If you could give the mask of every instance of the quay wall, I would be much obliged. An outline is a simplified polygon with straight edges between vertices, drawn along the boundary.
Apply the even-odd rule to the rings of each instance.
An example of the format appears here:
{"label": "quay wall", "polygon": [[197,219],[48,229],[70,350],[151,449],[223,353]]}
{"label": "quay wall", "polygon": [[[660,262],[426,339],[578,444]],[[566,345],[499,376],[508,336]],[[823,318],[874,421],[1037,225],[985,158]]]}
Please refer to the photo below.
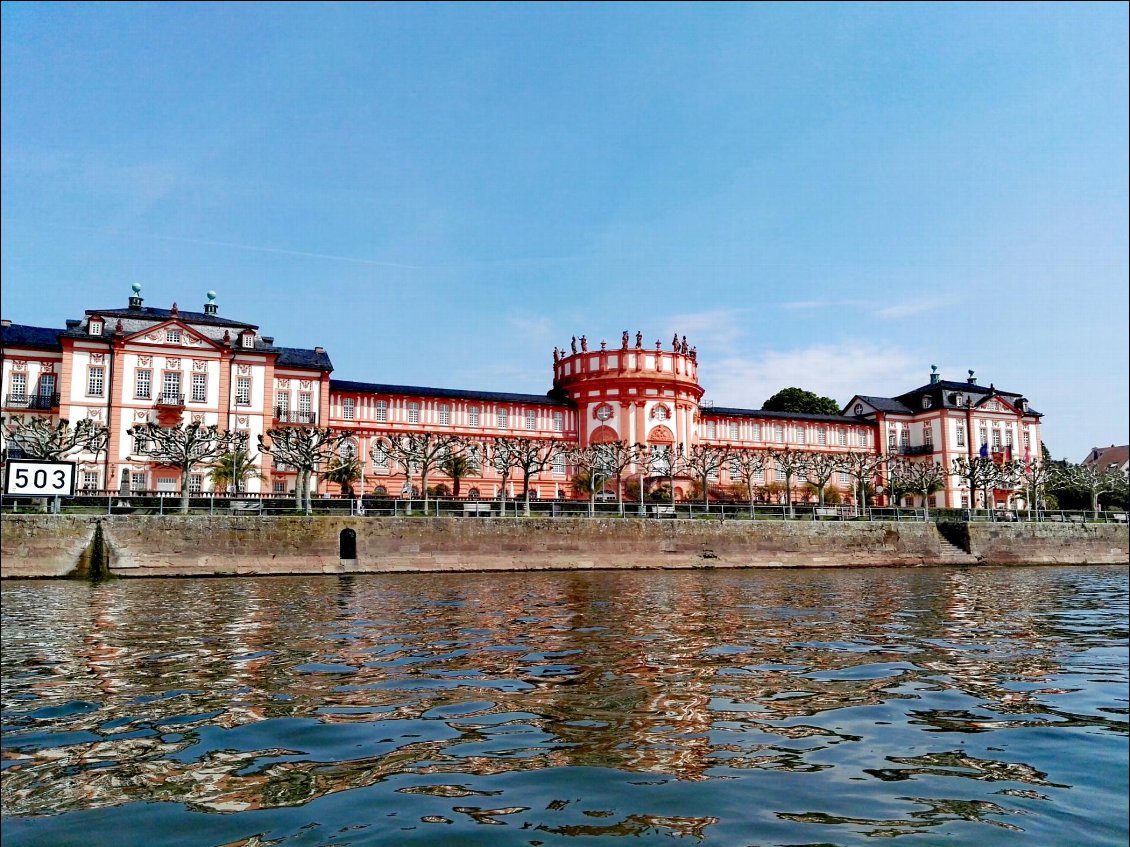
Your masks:
{"label": "quay wall", "polygon": [[[3,578],[80,576],[100,526],[109,573],[118,576],[175,576],[625,568],[909,566],[1001,564],[1128,564],[1128,526],[1112,524],[962,524],[943,535],[933,522],[862,522],[667,520],[561,518],[383,518],[345,517],[4,515],[0,521],[0,574]],[[342,559],[342,533],[355,533],[356,558]]]}

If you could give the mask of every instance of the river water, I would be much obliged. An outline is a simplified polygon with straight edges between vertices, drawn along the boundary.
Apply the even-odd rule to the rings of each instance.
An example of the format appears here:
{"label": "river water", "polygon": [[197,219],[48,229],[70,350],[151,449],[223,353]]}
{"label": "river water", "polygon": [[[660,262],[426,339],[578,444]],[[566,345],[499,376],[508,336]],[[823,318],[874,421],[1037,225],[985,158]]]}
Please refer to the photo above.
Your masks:
{"label": "river water", "polygon": [[1128,572],[1125,567],[592,572],[133,580],[102,583],[9,581],[3,585],[3,844],[14,845],[606,845],[874,845],[878,836],[905,845],[1127,845]]}

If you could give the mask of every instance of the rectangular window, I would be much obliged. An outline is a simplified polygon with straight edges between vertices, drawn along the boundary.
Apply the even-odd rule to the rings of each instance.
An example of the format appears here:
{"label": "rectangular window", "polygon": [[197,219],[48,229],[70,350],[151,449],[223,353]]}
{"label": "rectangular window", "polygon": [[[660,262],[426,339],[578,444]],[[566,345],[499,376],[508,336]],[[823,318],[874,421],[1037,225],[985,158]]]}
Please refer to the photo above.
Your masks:
{"label": "rectangular window", "polygon": [[731,459],[728,465],[728,474],[731,480],[740,480],[742,477],[742,473],[738,459]]}
{"label": "rectangular window", "polygon": [[285,422],[289,415],[289,392],[276,392],[276,418]]}
{"label": "rectangular window", "polygon": [[445,426],[451,425],[451,406],[448,404],[441,404],[439,407],[439,424]]}
{"label": "rectangular window", "polygon": [[897,445],[897,430],[893,427],[888,430],[888,449],[893,451]]}
{"label": "rectangular window", "polygon": [[24,402],[27,398],[27,376],[23,373],[12,373],[11,378],[11,393],[14,400],[19,403]]}
{"label": "rectangular window", "polygon": [[378,422],[387,422],[388,418],[388,403],[384,400],[377,400],[375,406],[375,420]]}
{"label": "rectangular window", "polygon": [[130,486],[132,491],[143,491],[147,490],[147,474],[142,472],[131,473]]}
{"label": "rectangular window", "polygon": [[852,482],[852,477],[849,473],[845,472],[839,472],[838,476],[840,484],[844,486],[850,485]]}
{"label": "rectangular window", "polygon": [[375,469],[387,469],[389,466],[389,455],[379,444],[372,449],[373,464]]}
{"label": "rectangular window", "polygon": [[88,395],[100,397],[104,395],[104,367],[100,366],[90,366],[88,374]]}
{"label": "rectangular window", "polygon": [[933,437],[932,426],[929,424],[924,424],[922,429],[923,441],[924,445],[929,446],[933,446]]}
{"label": "rectangular window", "polygon": [[286,493],[286,482],[283,480],[275,480],[272,484],[273,493],[281,495]]}
{"label": "rectangular window", "polygon": [[716,439],[716,421],[708,421],[706,424],[706,438],[711,439]]}
{"label": "rectangular window", "polygon": [[735,422],[731,422],[729,425],[729,436],[730,440],[735,441],[739,440],[739,425]]}
{"label": "rectangular window", "polygon": [[408,405],[408,422],[414,424],[418,424],[420,421],[421,406],[419,402],[410,402]]}
{"label": "rectangular window", "polygon": [[566,461],[565,457],[561,452],[554,455],[552,462],[552,473],[556,475],[564,475],[566,467]]}
{"label": "rectangular window", "polygon": [[528,430],[532,430],[537,428],[536,423],[536,411],[528,410],[525,417],[525,428]]}
{"label": "rectangular window", "polygon": [[716,466],[715,468],[709,469],[707,473],[707,480],[712,481],[718,481],[719,477],[719,470]]}
{"label": "rectangular window", "polygon": [[784,443],[785,438],[784,435],[784,426],[779,424],[774,426],[774,438],[775,442],[780,443]]}
{"label": "rectangular window", "polygon": [[870,443],[870,433],[865,430],[858,431],[858,436],[859,446],[864,447],[868,447]]}
{"label": "rectangular window", "polygon": [[560,412],[555,412],[553,415],[553,426],[554,432],[562,433],[564,429],[564,415]]}
{"label": "rectangular window", "polygon": [[988,431],[986,427],[982,426],[979,428],[980,444],[983,445],[988,445]]}
{"label": "rectangular window", "polygon": [[135,454],[140,454],[144,453],[147,447],[147,439],[142,435],[134,435],[132,439],[132,452]]}
{"label": "rectangular window", "polygon": [[966,447],[966,440],[965,425],[959,422],[956,426],[956,445],[959,447]]}
{"label": "rectangular window", "polygon": [[355,419],[355,398],[344,398],[342,402],[342,411],[343,419],[351,421]]}
{"label": "rectangular window", "polygon": [[98,476],[97,472],[88,472],[83,472],[83,477],[82,488],[85,490],[97,490],[98,486]]}
{"label": "rectangular window", "polygon": [[968,493],[961,493],[961,507],[964,509],[968,509],[970,504],[970,498]]}
{"label": "rectangular window", "polygon": [[245,333],[242,337],[242,346],[245,348],[253,348],[254,344],[254,335],[250,333]]}
{"label": "rectangular window", "polygon": [[93,336],[101,336],[103,332],[103,322],[93,320],[89,322],[89,333]]}
{"label": "rectangular window", "polygon": [[797,444],[805,444],[807,439],[807,433],[805,428],[798,426],[795,431],[795,440]]}
{"label": "rectangular window", "polygon": [[760,441],[762,438],[761,427],[761,423],[754,423],[752,426],[752,439],[755,441]]}
{"label": "rectangular window", "polygon": [[308,424],[314,423],[314,417],[312,411],[312,395],[308,392],[300,392],[298,395],[298,407],[299,423]]}
{"label": "rectangular window", "polygon": [[1023,433],[1023,443],[1025,450],[1030,449],[1031,445],[1031,439],[1029,431],[1025,430]]}
{"label": "rectangular window", "polygon": [[206,402],[207,396],[207,374],[203,373],[194,373],[192,379],[192,401],[198,403]]}
{"label": "rectangular window", "polygon": [[200,493],[203,489],[203,476],[198,474],[192,474],[189,478],[189,489],[190,493]]}
{"label": "rectangular window", "polygon": [[[841,429],[837,431],[837,444],[842,447],[846,447],[848,442],[848,431]],[[860,443],[861,447],[863,443],[861,439]],[[864,433],[860,433],[861,437]]]}
{"label": "rectangular window", "polygon": [[904,448],[909,447],[910,443],[910,431],[908,425],[903,425],[900,432],[900,446]]}
{"label": "rectangular window", "polygon": [[250,405],[251,401],[251,379],[247,377],[238,377],[236,388],[236,405]]}
{"label": "rectangular window", "polygon": [[480,411],[478,407],[470,407],[468,410],[468,425],[476,427],[480,425]]}
{"label": "rectangular window", "polygon": [[507,428],[508,424],[508,409],[497,409],[496,418],[496,424],[498,428],[503,429]]}
{"label": "rectangular window", "polygon": [[824,427],[820,427],[816,429],[817,439],[817,444],[820,446],[827,446],[827,431]]}
{"label": "rectangular window", "polygon": [[765,473],[764,469],[758,469],[754,471],[753,477],[753,481],[758,484],[763,484],[765,480]]}
{"label": "rectangular window", "polygon": [[994,450],[999,452],[1002,443],[1001,438],[1001,430],[995,427],[992,431],[992,446]]}
{"label": "rectangular window", "polygon": [[1014,442],[1013,437],[1013,431],[1011,426],[1004,431],[1005,439],[1005,445],[1011,448]]}
{"label": "rectangular window", "polygon": [[173,403],[179,403],[180,399],[181,375],[179,371],[163,372],[162,397],[166,402]]}
{"label": "rectangular window", "polygon": [[178,330],[170,330],[172,329],[166,331],[166,343],[181,343],[181,332]]}

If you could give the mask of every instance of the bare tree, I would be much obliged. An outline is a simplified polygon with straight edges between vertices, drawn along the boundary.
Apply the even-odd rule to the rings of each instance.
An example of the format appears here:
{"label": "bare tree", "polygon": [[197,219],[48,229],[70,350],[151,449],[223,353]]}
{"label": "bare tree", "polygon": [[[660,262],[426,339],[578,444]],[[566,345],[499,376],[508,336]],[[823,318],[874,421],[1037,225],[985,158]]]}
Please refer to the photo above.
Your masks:
{"label": "bare tree", "polygon": [[197,422],[166,427],[151,422],[146,424],[132,427],[130,431],[134,441],[134,452],[153,459],[161,464],[177,468],[180,472],[180,510],[183,515],[188,513],[190,493],[189,482],[192,471],[199,466],[209,464],[225,453],[246,449],[247,437],[243,432],[220,431],[216,425],[207,426]]}
{"label": "bare tree", "polygon": [[803,470],[807,477],[817,488],[819,505],[823,506],[825,502],[825,490],[833,474],[841,470],[841,462],[839,456],[829,453],[808,453]]}
{"label": "bare tree", "polygon": [[683,467],[697,478],[701,484],[704,501],[704,505],[709,506],[709,480],[712,476],[717,478],[718,473],[730,458],[731,454],[730,448],[712,445],[699,444],[692,446],[683,459]]}
{"label": "bare tree", "polygon": [[340,446],[349,438],[349,434],[327,428],[288,426],[270,429],[258,438],[261,453],[272,455],[277,461],[295,468],[298,474],[295,492],[297,510],[310,514],[312,510],[311,493],[311,479],[322,465],[339,457]]}
{"label": "bare tree", "polygon": [[501,442],[505,442],[503,454],[507,457],[507,476],[510,469],[520,471],[522,475],[524,511],[525,516],[530,516],[530,482],[533,477],[544,470],[563,451],[563,445],[558,441],[550,439],[535,439],[519,437],[499,437],[495,439],[496,450]]}
{"label": "bare tree", "polygon": [[1029,511],[1035,511],[1038,520],[1039,513],[1044,496],[1044,492],[1052,476],[1052,467],[1042,460],[1030,460],[1020,464],[1017,475],[1019,484],[1024,485]]}
{"label": "bare tree", "polygon": [[1115,492],[1126,485],[1124,473],[1116,468],[1101,468],[1096,465],[1070,465],[1054,470],[1054,484],[1058,487],[1070,489],[1089,496],[1093,515],[1098,520],[1100,508],[1100,497],[1104,494]]}
{"label": "bare tree", "polygon": [[378,438],[374,446],[374,452],[378,445],[393,461],[403,466],[409,486],[413,472],[420,474],[425,513],[428,507],[428,478],[431,472],[440,468],[446,457],[454,451],[461,450],[465,442],[461,436],[450,434],[426,432],[396,434]]}
{"label": "bare tree", "polygon": [[573,489],[575,493],[588,492],[590,499],[589,515],[593,515],[595,511],[596,486],[594,480],[600,466],[601,456],[595,445],[591,445],[586,448],[575,448],[567,452],[567,459],[573,467]]}
{"label": "bare tree", "polygon": [[971,492],[971,508],[977,508],[976,497],[979,492],[982,496],[984,508],[991,509],[991,491],[1001,483],[1006,481],[1002,468],[989,456],[974,456],[970,457],[959,457],[952,460],[950,475],[964,480]]}
{"label": "bare tree", "polygon": [[926,518],[929,519],[929,510],[928,495],[942,486],[947,475],[944,467],[939,463],[931,461],[915,462],[900,458],[890,461],[889,472],[891,483],[895,488],[922,494]]}
{"label": "bare tree", "polygon": [[48,417],[32,416],[26,417],[17,415],[2,421],[8,443],[21,451],[27,458],[45,461],[62,461],[71,455],[82,452],[92,453],[97,457],[108,445],[109,429],[89,419],[83,419],[72,427],[67,419],[53,421]]}
{"label": "bare tree", "polygon": [[839,469],[853,477],[858,485],[858,493],[857,502],[862,510],[866,510],[867,500],[866,488],[868,484],[874,479],[875,475],[886,463],[886,458],[876,454],[866,452],[855,451],[838,454]]}
{"label": "bare tree", "polygon": [[500,436],[494,438],[487,446],[487,459],[489,463],[501,476],[500,496],[500,513],[505,516],[505,507],[507,496],[507,488],[511,473],[520,467],[520,454],[516,443],[517,439]]}
{"label": "bare tree", "polygon": [[763,451],[747,450],[735,450],[730,458],[729,471],[731,478],[740,479],[745,486],[747,491],[751,520],[754,516],[755,512],[754,502],[755,478],[763,475],[766,465],[767,454]]}
{"label": "bare tree", "polygon": [[798,451],[787,447],[785,448],[771,450],[770,455],[779,473],[784,475],[786,502],[790,515],[792,511],[792,491],[793,487],[792,480],[796,477],[804,477],[807,471],[810,454],[804,451]]}
{"label": "bare tree", "polygon": [[598,460],[598,468],[603,470],[609,476],[616,479],[619,511],[623,515],[623,493],[624,487],[622,483],[624,472],[636,462],[639,454],[640,445],[629,445],[626,441],[619,440],[608,442],[604,442],[593,445],[597,452]]}

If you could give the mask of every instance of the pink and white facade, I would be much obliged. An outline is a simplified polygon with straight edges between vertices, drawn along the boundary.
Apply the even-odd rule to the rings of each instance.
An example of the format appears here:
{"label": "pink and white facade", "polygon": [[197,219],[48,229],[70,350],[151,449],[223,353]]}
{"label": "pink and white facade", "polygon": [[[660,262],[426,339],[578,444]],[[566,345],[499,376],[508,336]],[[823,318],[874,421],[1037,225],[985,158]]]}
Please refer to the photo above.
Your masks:
{"label": "pink and white facade", "polygon": [[[3,415],[36,414],[71,420],[90,419],[110,427],[109,450],[102,456],[78,456],[80,486],[89,490],[176,491],[178,473],[137,456],[128,433],[131,426],[149,421],[171,424],[196,421],[246,433],[251,447],[267,429],[289,425],[326,426],[352,434],[344,451],[362,460],[364,492],[394,496],[418,483],[375,448],[383,438],[409,432],[433,431],[463,436],[482,457],[493,437],[506,436],[557,442],[572,448],[617,440],[670,452],[703,444],[735,450],[767,451],[780,448],[826,453],[861,451],[950,464],[954,457],[978,455],[983,443],[995,457],[1039,456],[1040,417],[1020,395],[966,383],[943,382],[935,373],[927,385],[893,399],[856,395],[840,415],[808,415],[712,406],[699,383],[697,352],[678,339],[644,346],[641,334],[589,351],[586,339],[552,355],[553,387],[545,396],[335,380],[326,350],[279,347],[255,325],[220,317],[212,292],[201,313],[143,307],[137,285],[126,308],[93,309],[61,330],[2,323]],[[479,475],[463,478],[461,495],[486,498],[520,495],[520,480],[504,480],[483,461]],[[531,481],[532,494],[542,498],[569,497],[572,468],[560,458]],[[287,494],[294,488],[294,471],[258,456],[261,479],[248,482],[248,492]],[[932,505],[959,508],[968,506],[968,493],[951,477]],[[725,466],[710,484],[725,488],[735,483]],[[203,468],[190,483],[203,493],[212,487]],[[849,494],[852,480],[839,473],[830,482]],[[676,495],[686,495],[690,479],[675,478]],[[779,480],[771,462],[762,476],[766,484]],[[453,481],[434,473],[428,482],[453,488]]]}

